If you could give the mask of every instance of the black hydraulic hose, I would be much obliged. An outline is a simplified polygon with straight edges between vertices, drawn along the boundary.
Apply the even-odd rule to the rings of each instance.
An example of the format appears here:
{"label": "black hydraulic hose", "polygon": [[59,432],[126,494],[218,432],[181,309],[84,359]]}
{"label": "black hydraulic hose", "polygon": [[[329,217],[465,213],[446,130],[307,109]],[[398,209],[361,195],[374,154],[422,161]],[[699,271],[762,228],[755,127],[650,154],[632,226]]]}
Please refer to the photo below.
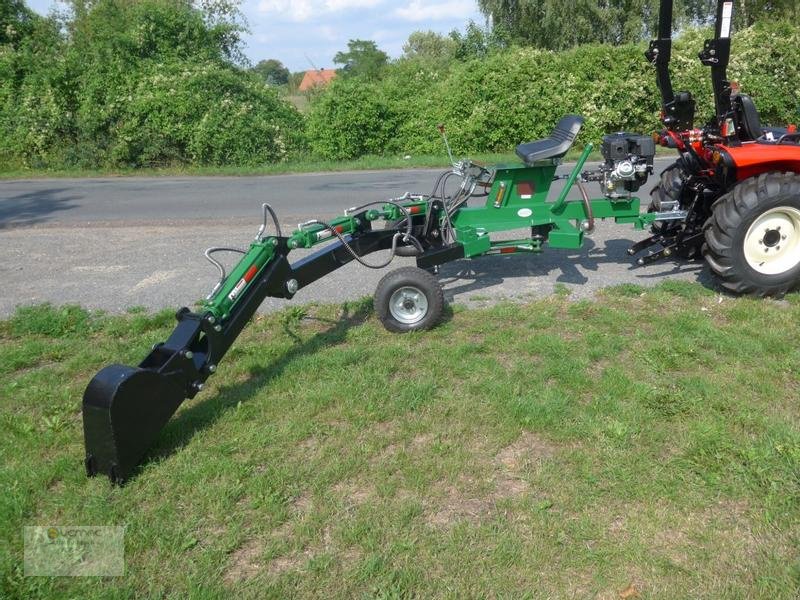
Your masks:
{"label": "black hydraulic hose", "polygon": [[219,252],[230,252],[245,255],[246,251],[238,248],[228,247],[212,247],[207,249],[204,253],[205,258],[210,262],[218,269],[220,276],[219,281],[208,295],[206,299],[211,299],[221,287],[227,277],[227,273],[222,263],[213,258],[212,254]]}
{"label": "black hydraulic hose", "polygon": [[582,197],[587,217],[588,226],[587,233],[593,231],[595,227],[595,221],[591,204],[588,194],[583,183],[579,179],[575,181]]}
{"label": "black hydraulic hose", "polygon": [[335,227],[325,222],[318,220],[312,220],[307,223],[321,225],[327,229],[338,238],[346,249],[358,263],[367,268],[378,270],[385,268],[394,260],[398,238],[402,238],[404,235],[398,232],[393,236],[390,257],[383,263],[373,265],[363,260],[352,248],[343,235],[338,232]]}
{"label": "black hydraulic hose", "polygon": [[[265,203],[263,206],[264,210],[269,212],[273,220],[275,226],[276,232],[278,237],[282,237],[281,228],[276,214],[270,205]],[[266,222],[266,218],[264,218],[264,223]]]}
{"label": "black hydraulic hose", "polygon": [[411,235],[411,216],[407,209],[399,204],[391,201],[380,201],[376,202],[371,202],[348,210],[347,212],[356,212],[370,206],[389,204],[395,206],[404,214],[407,225],[405,234],[398,232],[393,236],[389,259],[383,263],[377,264],[371,264],[363,260],[352,248],[348,242],[340,232],[334,227],[328,223],[320,220],[313,220],[308,222],[308,224],[317,224],[321,225],[331,232],[337,238],[356,261],[363,266],[368,268],[377,270],[385,268],[392,262],[395,257],[398,240],[401,239],[406,243],[410,242],[421,251],[424,249],[416,238]]}

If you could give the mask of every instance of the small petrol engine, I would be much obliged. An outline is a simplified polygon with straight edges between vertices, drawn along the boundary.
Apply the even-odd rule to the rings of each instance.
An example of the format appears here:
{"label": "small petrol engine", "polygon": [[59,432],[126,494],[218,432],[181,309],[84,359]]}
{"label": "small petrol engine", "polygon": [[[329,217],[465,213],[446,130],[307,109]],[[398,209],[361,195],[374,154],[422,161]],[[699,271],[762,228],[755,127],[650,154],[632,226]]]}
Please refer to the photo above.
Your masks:
{"label": "small petrol engine", "polygon": [[604,136],[601,149],[605,161],[596,172],[589,174],[588,179],[600,182],[604,195],[611,199],[626,199],[636,192],[647,182],[649,175],[653,173],[653,165],[655,153],[655,143],[652,137],[631,133],[621,132]]}

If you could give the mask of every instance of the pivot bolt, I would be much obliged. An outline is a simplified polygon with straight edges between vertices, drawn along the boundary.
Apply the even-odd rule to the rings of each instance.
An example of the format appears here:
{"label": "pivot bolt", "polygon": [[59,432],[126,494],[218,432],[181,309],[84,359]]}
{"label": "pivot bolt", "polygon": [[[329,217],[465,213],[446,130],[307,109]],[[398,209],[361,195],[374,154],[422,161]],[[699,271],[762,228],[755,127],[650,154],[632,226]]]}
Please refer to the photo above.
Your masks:
{"label": "pivot bolt", "polygon": [[287,290],[290,294],[294,294],[298,291],[299,287],[297,280],[293,279],[291,279],[286,282],[286,286]]}
{"label": "pivot bolt", "polygon": [[209,315],[207,318],[207,321],[208,323],[213,325],[216,321],[216,319],[213,315]]}
{"label": "pivot bolt", "polygon": [[195,391],[200,392],[204,389],[205,385],[201,382],[198,381],[193,384],[193,387]]}
{"label": "pivot bolt", "polygon": [[218,324],[214,326],[214,331],[217,332],[221,332],[222,330],[222,326]]}
{"label": "pivot bolt", "polygon": [[194,356],[192,351],[187,350],[187,351],[184,352],[184,357],[187,359],[191,360],[193,357]]}
{"label": "pivot bolt", "polygon": [[213,364],[211,364],[207,366],[207,369],[209,373],[215,373],[217,369],[217,366]]}
{"label": "pivot bolt", "polygon": [[278,244],[279,243],[277,238],[272,238],[271,243],[273,246],[277,246]]}

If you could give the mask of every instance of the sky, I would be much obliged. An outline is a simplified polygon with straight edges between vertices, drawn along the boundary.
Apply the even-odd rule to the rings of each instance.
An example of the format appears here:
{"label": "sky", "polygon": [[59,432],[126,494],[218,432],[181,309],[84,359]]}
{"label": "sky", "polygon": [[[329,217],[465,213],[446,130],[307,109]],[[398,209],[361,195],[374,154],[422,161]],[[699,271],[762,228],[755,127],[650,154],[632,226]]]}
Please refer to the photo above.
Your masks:
{"label": "sky", "polygon": [[[381,49],[394,58],[402,54],[402,47],[411,32],[418,30],[431,30],[447,34],[453,29],[463,29],[470,19],[484,23],[474,0],[244,0],[241,7],[252,33],[245,36],[245,53],[254,64],[262,59],[275,58],[281,61],[292,71],[301,71],[311,68],[311,63],[318,68],[333,68],[333,55],[341,50],[345,50],[349,39],[366,39],[375,41]],[[27,0],[28,7],[44,15],[58,3],[54,0]]]}

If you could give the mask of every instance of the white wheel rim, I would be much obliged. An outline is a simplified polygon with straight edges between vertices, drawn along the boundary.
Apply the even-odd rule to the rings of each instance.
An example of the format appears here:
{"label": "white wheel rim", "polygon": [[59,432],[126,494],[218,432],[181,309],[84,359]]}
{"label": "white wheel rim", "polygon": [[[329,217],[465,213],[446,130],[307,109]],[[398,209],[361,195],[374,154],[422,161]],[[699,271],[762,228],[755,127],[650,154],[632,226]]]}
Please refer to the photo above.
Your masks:
{"label": "white wheel rim", "polygon": [[405,286],[395,291],[390,298],[389,307],[390,312],[393,318],[402,323],[410,325],[417,323],[424,319],[428,311],[428,302],[424,293],[416,287],[410,286]]}
{"label": "white wheel rim", "polygon": [[800,263],[800,210],[790,207],[776,207],[765,212],[751,225],[744,239],[744,254],[749,266],[759,273],[767,275],[777,275],[789,271]]}

